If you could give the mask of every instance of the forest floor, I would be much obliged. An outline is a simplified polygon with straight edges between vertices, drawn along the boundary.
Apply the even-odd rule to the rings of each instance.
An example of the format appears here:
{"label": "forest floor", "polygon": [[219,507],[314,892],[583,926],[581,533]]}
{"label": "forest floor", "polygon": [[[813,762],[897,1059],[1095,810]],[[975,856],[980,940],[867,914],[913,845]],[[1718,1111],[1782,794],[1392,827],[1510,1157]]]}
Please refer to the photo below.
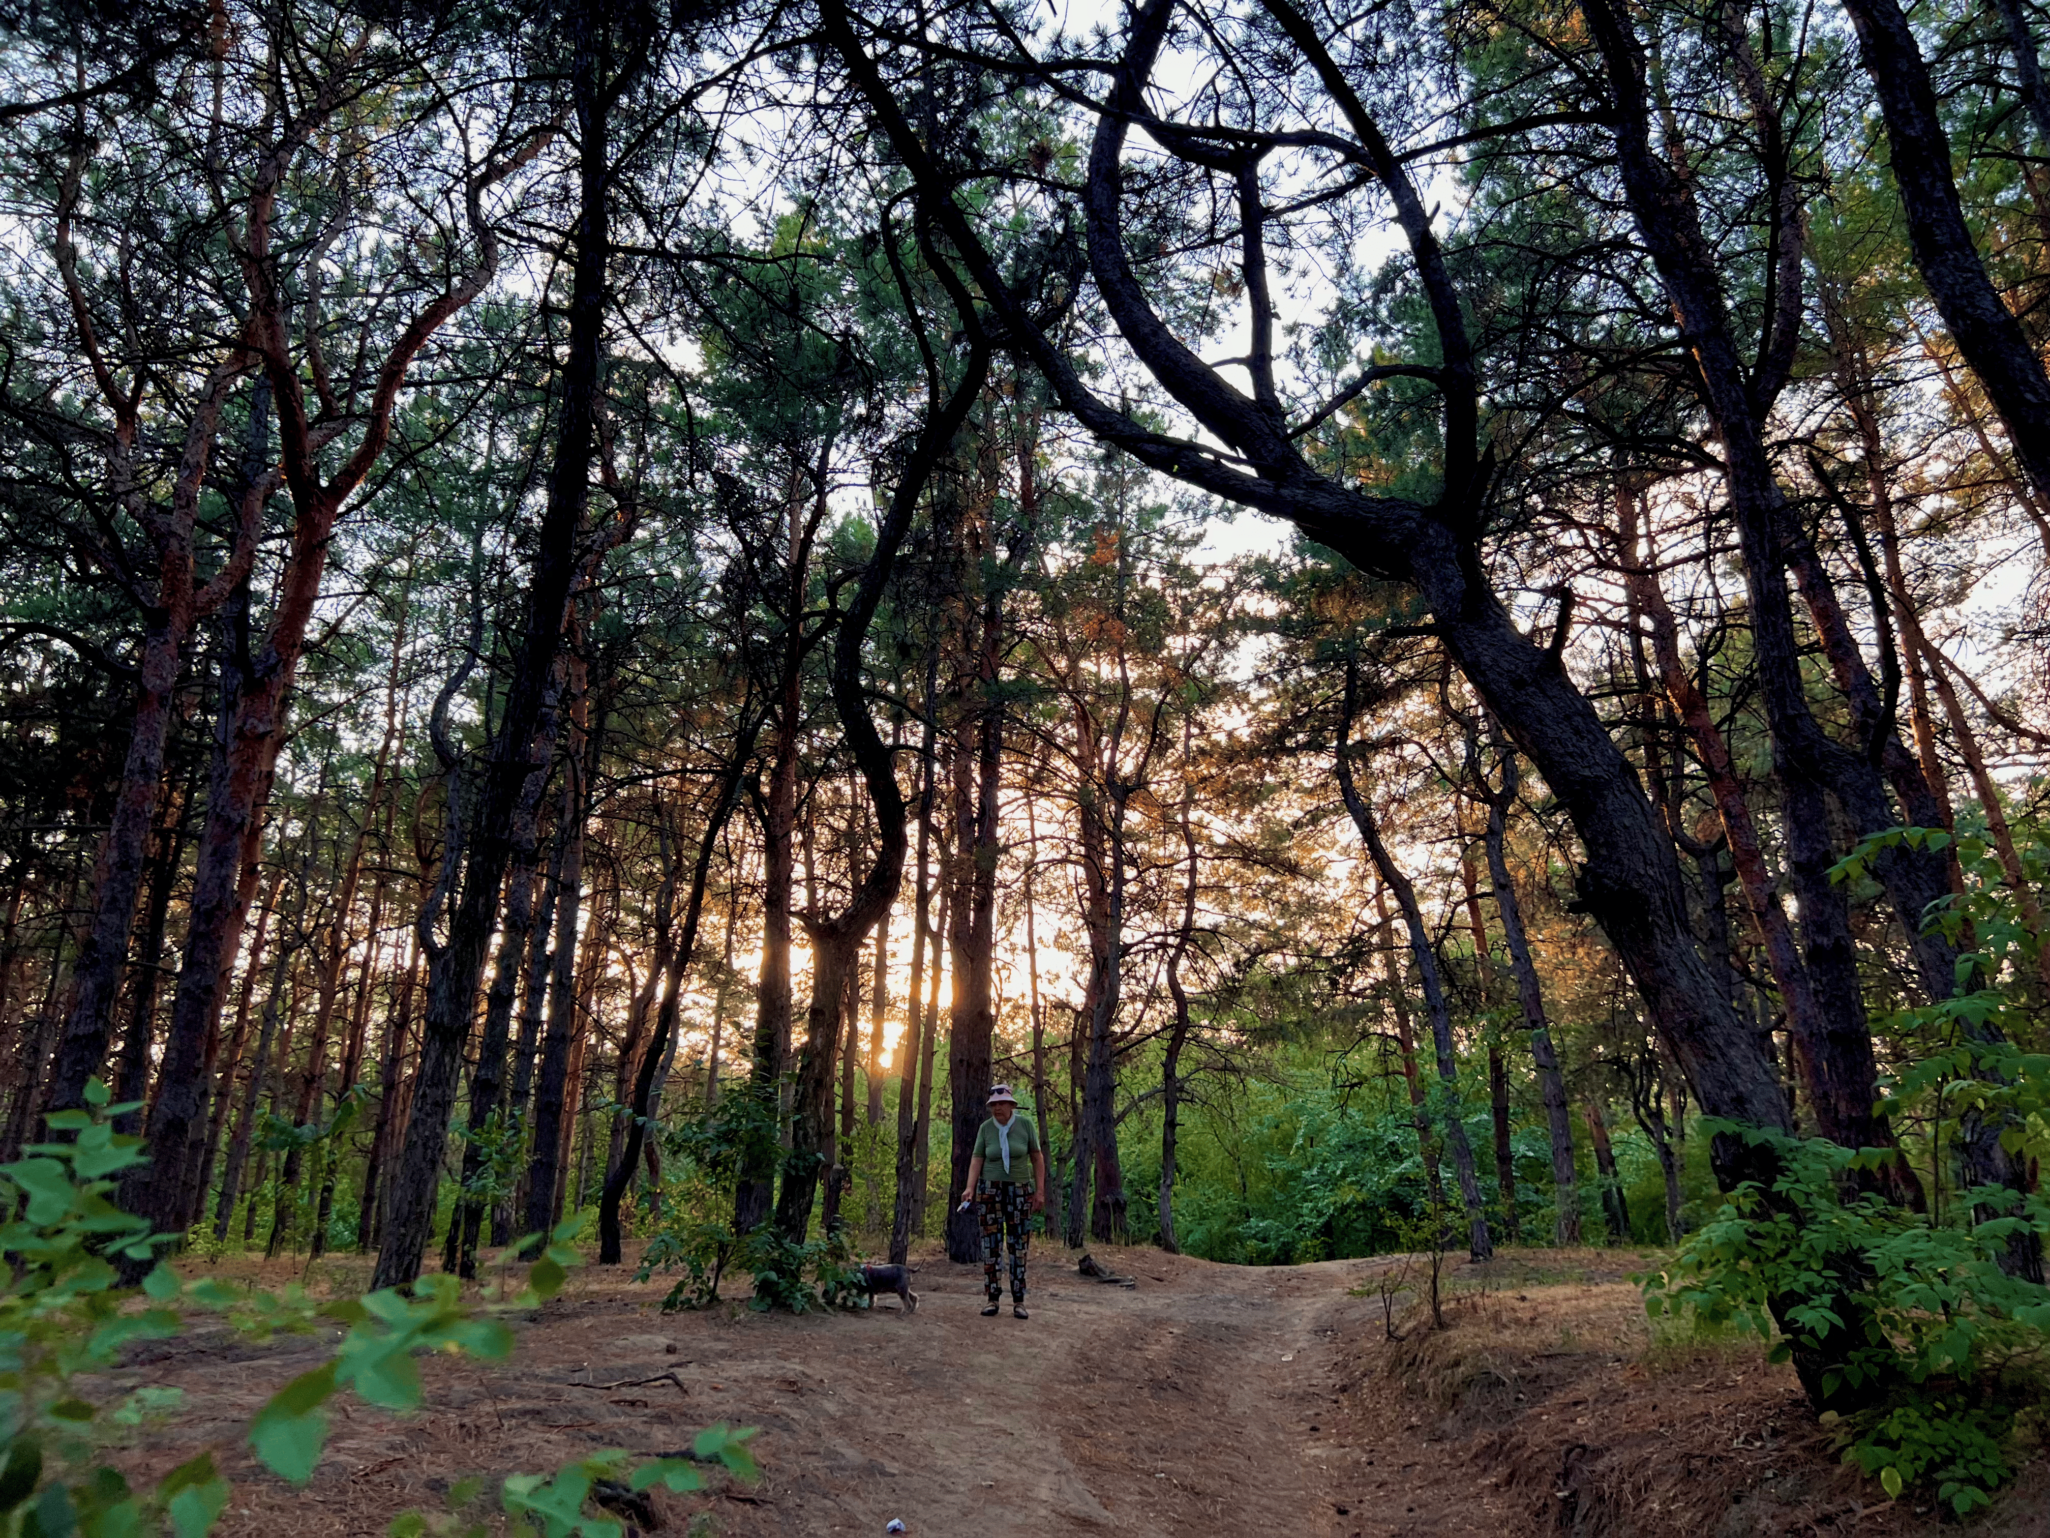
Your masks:
{"label": "forest floor", "polygon": [[[1138,1281],[1131,1291],[1077,1276],[1072,1253],[1042,1242],[1034,1257],[1030,1321],[981,1318],[980,1270],[922,1256],[917,1313],[903,1317],[893,1296],[854,1316],[766,1316],[735,1303],[681,1315],[658,1311],[667,1285],[585,1269],[558,1299],[516,1324],[520,1344],[508,1363],[425,1362],[426,1407],[404,1417],[339,1402],[326,1462],[303,1492],[258,1472],[241,1438],[251,1415],[278,1386],[321,1359],[323,1340],[239,1341],[214,1328],[144,1347],[103,1389],[179,1388],[182,1407],[138,1434],[121,1458],[152,1476],[210,1445],[237,1484],[222,1535],[379,1535],[400,1510],[437,1510],[457,1480],[550,1469],[603,1447],[670,1453],[712,1421],[757,1426],[762,1481],[658,1501],[664,1532],[728,1535],[880,1534],[895,1517],[914,1535],[1271,1533],[1320,1538],[1439,1534],[1747,1538],[1786,1534],[1922,1535],[1938,1522],[1843,1470],[1784,1369],[1768,1366],[1757,1345],[1656,1341],[1628,1272],[1642,1261],[1621,1251],[1513,1251],[1487,1268],[1447,1265],[1446,1330],[1427,1329],[1422,1263],[1379,1258],[1270,1269],[1231,1267],[1140,1249],[1096,1249],[1098,1260]],[[2050,1534],[2050,1480],[2039,1458],[1976,1530],[2003,1538]],[[317,1289],[360,1290],[368,1264],[349,1258],[312,1271]],[[215,1274],[279,1284],[299,1270],[228,1263]],[[1382,1291],[1390,1293],[1399,1340],[1385,1338]]]}

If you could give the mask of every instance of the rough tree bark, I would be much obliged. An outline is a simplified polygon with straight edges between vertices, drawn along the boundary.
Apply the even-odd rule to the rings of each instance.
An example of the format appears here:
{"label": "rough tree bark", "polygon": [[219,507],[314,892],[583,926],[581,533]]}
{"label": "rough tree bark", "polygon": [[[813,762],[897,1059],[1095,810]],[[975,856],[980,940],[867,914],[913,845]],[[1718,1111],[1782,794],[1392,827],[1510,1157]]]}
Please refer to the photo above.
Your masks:
{"label": "rough tree bark", "polygon": [[[264,497],[276,484],[259,463],[240,499],[233,546],[217,572],[202,585],[198,577],[194,539],[223,409],[252,364],[239,347],[214,368],[196,400],[166,507],[152,501],[135,462],[147,372],[139,368],[126,386],[116,379],[79,277],[72,229],[93,144],[81,139],[61,179],[55,229],[55,259],[75,327],[99,395],[115,419],[108,443],[108,494],[148,535],[158,563],[135,668],[135,694],[130,735],[110,824],[96,855],[90,914],[73,968],[73,995],[49,1082],[48,1109],[68,1110],[82,1107],[84,1086],[103,1065],[164,770],[175,693],[193,626],[225,601],[247,575],[260,531]],[[268,383],[260,379],[251,396],[250,458],[260,457],[268,414]]]}
{"label": "rough tree bark", "polygon": [[603,710],[595,723],[586,724],[590,691],[587,664],[577,650],[575,618],[569,639],[567,723],[562,813],[565,847],[557,898],[557,923],[545,1029],[534,1086],[530,1159],[527,1174],[524,1227],[528,1234],[546,1233],[559,1221],[559,1189],[566,1167],[567,1132],[574,1122],[569,1100],[573,1080],[572,1051],[586,1034],[582,1018],[583,993],[577,985],[584,954],[579,948],[587,826],[593,802],[593,781],[604,734]]}
{"label": "rough tree bark", "polygon": [[1991,280],[1971,236],[1957,188],[1950,141],[1941,124],[1934,85],[1909,23],[1897,0],[1843,0],[1856,31],[1861,59],[1875,86],[1887,132],[1892,174],[1906,217],[1914,261],[1961,354],[1975,372],[2007,430],[2010,446],[2039,497],[2050,498],[2050,376]]}
{"label": "rough tree bark", "polygon": [[536,533],[514,665],[481,787],[481,801],[462,870],[461,896],[444,944],[429,950],[428,997],[403,1144],[392,1171],[373,1287],[399,1286],[416,1280],[433,1223],[436,1191],[461,1062],[486,954],[498,920],[502,882],[513,852],[513,813],[534,763],[534,742],[578,571],[577,543],[588,503],[597,411],[602,393],[605,292],[610,249],[608,120],[611,50],[600,7],[582,3],[570,6],[568,76],[574,107],[578,193],[565,360],[556,382],[558,406],[554,455],[542,517]]}
{"label": "rough tree bark", "polygon": [[[862,646],[927,483],[953,447],[984,385],[990,353],[964,295],[955,300],[971,342],[961,375],[945,395],[937,358],[924,350],[928,388],[925,418],[901,470],[872,553],[836,636],[830,682],[836,712],[874,810],[878,848],[872,864],[845,910],[835,917],[805,916],[814,955],[813,991],[793,1099],[791,1143],[776,1212],[777,1228],[793,1242],[804,1238],[830,1137],[831,1077],[840,1049],[846,986],[866,936],[895,903],[906,852],[906,808],[890,751],[874,727],[863,684]],[[988,821],[994,837],[994,789],[991,785]],[[915,313],[910,317],[925,350],[924,331]],[[957,981],[957,1030],[962,989]],[[987,993],[981,1009],[988,1018]]]}

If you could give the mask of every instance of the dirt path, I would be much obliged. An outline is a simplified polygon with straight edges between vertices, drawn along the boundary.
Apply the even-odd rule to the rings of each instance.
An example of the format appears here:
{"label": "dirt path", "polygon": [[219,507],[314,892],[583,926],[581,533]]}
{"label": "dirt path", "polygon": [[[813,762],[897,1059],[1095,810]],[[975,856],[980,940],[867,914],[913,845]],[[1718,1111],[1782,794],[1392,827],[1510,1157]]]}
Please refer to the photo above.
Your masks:
{"label": "dirt path", "polygon": [[[1671,1538],[1782,1538],[1791,1533],[1926,1538],[1940,1530],[1929,1509],[1878,1504],[1808,1415],[1787,1369],[1768,1367],[1758,1345],[1652,1349],[1627,1254],[1526,1251],[1461,1280],[1453,1329],[1433,1334],[1411,1314],[1402,1343],[1386,1344],[1372,1278],[1401,1261],[1355,1260],[1281,1269],[1235,1268],[1138,1249],[1096,1252],[1140,1285],[1129,1291],[1080,1278],[1057,1247],[1036,1257],[1030,1321],[979,1317],[981,1272],[928,1257],[918,1278],[923,1305],[907,1318],[892,1298],[853,1316],[756,1315],[737,1302],[697,1313],[661,1314],[664,1285],[586,1269],[561,1298],[516,1324],[519,1347],[509,1363],[425,1362],[426,1406],[408,1417],[338,1401],[327,1459],[306,1491],[291,1491],[255,1468],[241,1437],[266,1397],[326,1356],[322,1339],[253,1344],[214,1328],[144,1347],[98,1398],[146,1386],[182,1390],[183,1405],[137,1434],[121,1458],[149,1479],[209,1447],[236,1484],[223,1538],[382,1534],[399,1511],[437,1509],[456,1482],[477,1476],[488,1493],[464,1518],[488,1517],[504,1474],[550,1471],[602,1448],[671,1454],[714,1421],[760,1427],[761,1482],[657,1503],[663,1533],[754,1538],[880,1533],[893,1517],[917,1535],[1094,1533],[1145,1538],[1249,1532],[1320,1538],[1511,1538],[1550,1533]],[[1981,1530],[1989,1538],[2050,1538],[2050,1471],[2038,1459]],[[329,1262],[325,1285],[353,1295],[368,1278]]]}
{"label": "dirt path", "polygon": [[[980,1317],[980,1271],[927,1259],[918,1277],[922,1307],[905,1318],[892,1297],[856,1317],[763,1316],[737,1306],[692,1314],[658,1313],[662,1288],[591,1276],[524,1326],[515,1360],[499,1368],[430,1362],[426,1410],[408,1418],[348,1406],[337,1418],[327,1463],[306,1492],[287,1491],[252,1468],[237,1439],[248,1417],[277,1386],[320,1359],[319,1341],[252,1346],[215,1336],[165,1344],[119,1378],[184,1390],[186,1408],[142,1440],[135,1463],[164,1467],[212,1444],[238,1484],[222,1533],[381,1533],[398,1510],[430,1507],[460,1477],[550,1468],[604,1446],[657,1454],[683,1447],[698,1428],[719,1420],[759,1426],[763,1481],[668,1507],[666,1527],[703,1508],[717,1534],[879,1533],[895,1517],[916,1534],[964,1535],[1000,1518],[1010,1531],[1180,1536],[1257,1523],[1310,1538],[1477,1531],[1471,1489],[1459,1490],[1459,1521],[1434,1491],[1423,1456],[1393,1456],[1338,1403],[1344,1348],[1376,1325],[1373,1301],[1347,1294],[1376,1264],[1359,1260],[1273,1271],[1228,1267],[1141,1250],[1098,1252],[1140,1284],[1132,1291],[1080,1278],[1057,1249],[1036,1259],[1031,1320]],[[620,1383],[675,1369],[675,1381]]]}

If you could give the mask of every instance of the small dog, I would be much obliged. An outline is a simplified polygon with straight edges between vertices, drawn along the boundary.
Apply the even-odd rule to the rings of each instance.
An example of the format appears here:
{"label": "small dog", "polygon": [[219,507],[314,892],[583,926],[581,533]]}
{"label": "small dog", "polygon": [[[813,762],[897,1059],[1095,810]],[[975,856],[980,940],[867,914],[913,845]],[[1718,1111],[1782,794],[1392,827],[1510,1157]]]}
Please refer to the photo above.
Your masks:
{"label": "small dog", "polygon": [[861,1281],[872,1309],[876,1294],[894,1292],[900,1299],[904,1312],[915,1312],[920,1298],[910,1287],[911,1277],[916,1268],[906,1265],[883,1264],[879,1265],[863,1263],[860,1268]]}

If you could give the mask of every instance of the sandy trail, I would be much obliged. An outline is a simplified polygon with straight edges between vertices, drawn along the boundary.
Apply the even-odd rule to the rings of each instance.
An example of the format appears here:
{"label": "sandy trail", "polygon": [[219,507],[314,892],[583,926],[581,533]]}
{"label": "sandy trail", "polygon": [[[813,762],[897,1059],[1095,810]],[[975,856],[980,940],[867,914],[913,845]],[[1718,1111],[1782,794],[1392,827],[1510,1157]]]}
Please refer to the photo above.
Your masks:
{"label": "sandy trail", "polygon": [[[997,1521],[1015,1533],[1199,1534],[1245,1526],[1315,1538],[1486,1531],[1485,1496],[1456,1458],[1435,1467],[1414,1429],[1362,1425],[1337,1393],[1344,1349],[1379,1331],[1376,1301],[1348,1294],[1378,1263],[1354,1260],[1286,1269],[1234,1268],[1137,1249],[1097,1253],[1140,1284],[1132,1291],[1078,1277],[1068,1253],[1044,1245],[1035,1256],[1030,1321],[981,1317],[980,1270],[926,1258],[917,1280],[923,1306],[905,1318],[892,1297],[856,1316],[767,1316],[736,1306],[665,1316],[655,1307],[664,1289],[585,1272],[572,1292],[523,1325],[511,1364],[426,1363],[427,1408],[406,1418],[349,1405],[337,1417],[328,1461],[307,1491],[292,1493],[252,1468],[237,1438],[268,1392],[321,1359],[319,1341],[252,1346],[213,1336],[165,1344],[119,1378],[184,1389],[187,1409],[146,1435],[133,1460],[151,1469],[215,1446],[238,1485],[222,1533],[381,1533],[398,1510],[433,1507],[456,1479],[550,1468],[604,1446],[657,1454],[684,1446],[699,1427],[721,1420],[760,1427],[761,1483],[667,1504],[664,1528],[682,1530],[688,1513],[707,1512],[712,1532],[732,1535],[878,1533],[899,1517],[913,1534],[967,1535]],[[676,1380],[605,1388],[674,1368]]]}

